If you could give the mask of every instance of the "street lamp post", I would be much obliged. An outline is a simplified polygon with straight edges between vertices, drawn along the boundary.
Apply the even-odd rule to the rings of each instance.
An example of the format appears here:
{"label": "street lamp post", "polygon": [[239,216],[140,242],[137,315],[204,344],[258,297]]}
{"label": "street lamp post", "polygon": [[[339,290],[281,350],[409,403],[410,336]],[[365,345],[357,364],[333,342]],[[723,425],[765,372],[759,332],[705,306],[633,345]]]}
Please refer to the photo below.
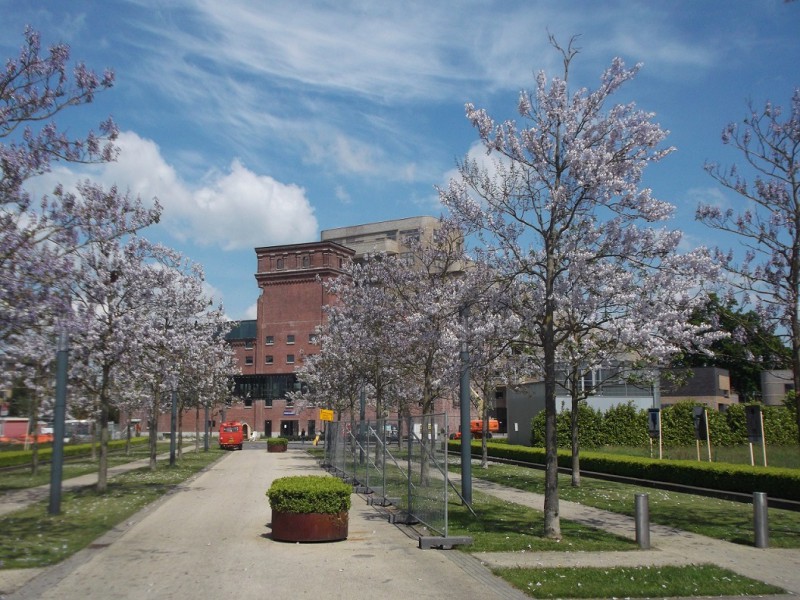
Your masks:
{"label": "street lamp post", "polygon": [[62,485],[65,426],[68,355],[68,336],[63,332],[59,335],[57,349],[57,360],[56,383],[54,415],[54,434],[51,461],[50,496],[48,510],[49,514],[58,515],[60,511]]}

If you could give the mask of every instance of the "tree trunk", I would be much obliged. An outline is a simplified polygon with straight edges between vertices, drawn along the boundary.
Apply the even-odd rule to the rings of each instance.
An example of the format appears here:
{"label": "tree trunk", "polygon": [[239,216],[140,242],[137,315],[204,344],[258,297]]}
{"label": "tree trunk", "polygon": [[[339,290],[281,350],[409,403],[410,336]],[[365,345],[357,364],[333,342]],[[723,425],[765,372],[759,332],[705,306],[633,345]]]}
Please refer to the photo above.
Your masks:
{"label": "tree trunk", "polygon": [[27,430],[28,430],[28,436],[32,436],[31,475],[37,475],[39,466],[39,447],[37,431],[38,417],[38,397],[34,397],[32,401],[30,418]]}
{"label": "tree trunk", "polygon": [[571,431],[571,454],[572,464],[571,483],[572,487],[580,487],[581,483],[579,449],[579,398],[576,390],[573,388],[572,396]]}
{"label": "tree trunk", "polygon": [[800,449],[800,317],[796,311],[792,324],[793,331],[792,340],[792,362],[793,374],[795,414],[798,428],[798,444]]}
{"label": "tree trunk", "polygon": [[176,459],[179,460],[182,458],[182,448],[183,442],[182,427],[183,423],[182,419],[183,415],[183,402],[179,402],[177,413],[177,421],[176,434],[177,438],[176,443]]}
{"label": "tree trunk", "polygon": [[131,451],[131,440],[132,436],[131,431],[131,411],[126,411],[126,437],[125,454],[126,456],[130,455]]}
{"label": "tree trunk", "polygon": [[545,244],[547,256],[547,270],[545,296],[545,307],[542,331],[542,346],[544,362],[545,398],[545,460],[546,464],[544,514],[544,536],[551,539],[561,539],[558,482],[558,451],[556,389],[556,346],[554,316],[555,312],[555,304],[553,298],[553,282],[555,278],[555,261],[549,241]]}
{"label": "tree trunk", "polygon": [[489,396],[493,391],[493,387],[486,383],[483,390],[483,406],[481,411],[482,425],[482,448],[481,467],[488,470],[488,446],[487,446],[489,434],[489,406],[490,408]]}
{"label": "tree trunk", "polygon": [[195,431],[195,452],[199,454],[199,432],[200,410],[200,405],[199,401],[196,405]]}
{"label": "tree trunk", "polygon": [[100,401],[100,433],[99,459],[97,491],[103,493],[107,491],[108,479],[108,451],[109,429],[109,409],[108,400],[104,391]]}
{"label": "tree trunk", "polygon": [[[91,446],[91,458],[92,462],[97,461],[97,423],[96,412],[93,410],[92,417],[93,417],[90,424]],[[93,409],[98,408],[95,406],[93,406]]]}
{"label": "tree trunk", "polygon": [[157,467],[157,438],[158,408],[158,399],[157,392],[154,390],[150,413],[148,417],[149,421],[149,443],[150,459],[149,464],[151,471],[155,471]]}

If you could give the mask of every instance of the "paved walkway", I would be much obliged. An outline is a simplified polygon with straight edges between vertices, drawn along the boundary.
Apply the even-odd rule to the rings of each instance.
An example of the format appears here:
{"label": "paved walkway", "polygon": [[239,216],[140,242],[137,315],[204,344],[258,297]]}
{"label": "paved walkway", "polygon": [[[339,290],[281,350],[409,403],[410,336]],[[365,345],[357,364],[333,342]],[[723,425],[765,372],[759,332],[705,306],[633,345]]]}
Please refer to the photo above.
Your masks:
{"label": "paved walkway", "polygon": [[[421,550],[411,528],[389,524],[384,508],[368,506],[362,497],[353,496],[348,540],[329,544],[287,544],[273,541],[269,534],[269,507],[264,494],[273,479],[289,474],[321,472],[315,461],[303,452],[267,453],[261,447],[229,454],[174,493],[165,496],[66,561],[49,569],[0,571],[0,599],[57,598],[62,599],[234,597],[245,600],[270,596],[280,598],[394,598],[399,597],[432,598],[452,597],[520,600],[527,597],[490,573],[489,566],[605,566],[715,563],[750,577],[782,587],[792,594],[800,594],[800,550],[760,549],[727,543],[660,526],[651,526],[651,550],[623,552],[493,553],[468,554],[451,550]],[[560,516],[634,539],[635,532],[633,519],[561,500]],[[507,500],[541,509],[543,497],[475,479],[473,488]],[[48,496],[45,489],[4,496],[0,511]],[[95,475],[68,481],[65,486],[94,484]]]}

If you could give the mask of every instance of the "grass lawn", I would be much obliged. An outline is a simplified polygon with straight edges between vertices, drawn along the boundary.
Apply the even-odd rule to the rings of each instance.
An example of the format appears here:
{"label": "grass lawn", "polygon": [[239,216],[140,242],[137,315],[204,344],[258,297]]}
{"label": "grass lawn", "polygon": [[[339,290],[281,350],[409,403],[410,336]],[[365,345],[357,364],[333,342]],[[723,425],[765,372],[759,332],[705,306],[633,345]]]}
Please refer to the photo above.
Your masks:
{"label": "grass lawn", "polygon": [[[648,493],[650,519],[651,523],[670,526],[715,538],[742,544],[753,544],[753,506],[748,504],[582,477],[580,488],[571,487],[569,475],[559,475],[559,498],[614,512],[634,516],[634,498],[636,493]],[[511,487],[544,494],[544,472],[537,469],[492,463],[488,469],[478,467],[473,469],[472,476]],[[768,508],[768,516],[770,535],[770,547],[781,548],[800,548],[800,512]]]}
{"label": "grass lawn", "polygon": [[[791,446],[776,446],[768,445],[766,450],[768,466],[776,467],[800,469],[800,449],[797,445]],[[713,462],[751,465],[750,446],[715,446],[712,441],[712,448],[711,453]],[[656,443],[653,448],[608,446],[596,449],[599,452],[613,454],[658,458],[658,447]],[[662,454],[664,459],[685,460],[697,460],[697,446],[683,446],[681,447],[665,447]],[[759,444],[753,444],[753,461],[757,467],[763,465],[763,450]],[[701,442],[700,449],[701,461],[707,461],[708,452],[705,442]]]}
{"label": "grass lawn", "polygon": [[473,544],[462,549],[471,553],[484,552],[553,551],[607,551],[634,550],[638,547],[634,541],[563,519],[561,520],[562,540],[557,541],[543,537],[543,515],[540,511],[514,503],[506,502],[476,491],[473,495],[473,506],[476,516],[460,503],[452,502],[448,505],[449,527],[448,534],[458,536],[465,535],[473,537]]}
{"label": "grass lawn", "polygon": [[41,567],[56,564],[89,544],[98,537],[221,457],[225,451],[213,447],[209,452],[186,452],[174,468],[164,461],[160,461],[155,471],[145,468],[119,475],[110,480],[107,493],[99,495],[92,486],[75,491],[65,490],[62,495],[60,515],[49,515],[47,499],[0,518],[0,569]]}
{"label": "grass lawn", "polygon": [[[0,473],[0,494],[3,492],[36,487],[50,483],[51,470],[49,463],[40,465],[36,475],[31,475],[29,466]],[[98,461],[87,457],[79,459],[71,459],[64,462],[62,473],[63,480],[78,476],[98,472]],[[126,455],[123,451],[111,452],[108,459],[109,467],[124,464],[149,457],[149,446],[145,444],[136,444],[131,446],[131,453]],[[159,442],[157,448],[159,454],[169,451],[169,442]],[[194,444],[184,447],[184,451],[194,451]]]}
{"label": "grass lawn", "polygon": [[724,596],[741,596],[754,597],[767,594],[778,594],[784,592],[779,588],[758,582],[712,565],[680,567],[667,566],[657,567],[577,568],[497,569],[495,573],[533,598],[646,598]]}

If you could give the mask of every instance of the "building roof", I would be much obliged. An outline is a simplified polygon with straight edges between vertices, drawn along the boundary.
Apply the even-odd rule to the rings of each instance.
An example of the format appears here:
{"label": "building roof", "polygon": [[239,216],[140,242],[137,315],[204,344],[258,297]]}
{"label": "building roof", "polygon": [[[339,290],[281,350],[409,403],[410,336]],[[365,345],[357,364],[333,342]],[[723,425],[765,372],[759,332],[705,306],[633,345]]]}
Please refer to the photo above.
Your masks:
{"label": "building roof", "polygon": [[229,333],[225,337],[226,341],[231,341],[253,339],[257,337],[257,320],[242,320],[234,323]]}

